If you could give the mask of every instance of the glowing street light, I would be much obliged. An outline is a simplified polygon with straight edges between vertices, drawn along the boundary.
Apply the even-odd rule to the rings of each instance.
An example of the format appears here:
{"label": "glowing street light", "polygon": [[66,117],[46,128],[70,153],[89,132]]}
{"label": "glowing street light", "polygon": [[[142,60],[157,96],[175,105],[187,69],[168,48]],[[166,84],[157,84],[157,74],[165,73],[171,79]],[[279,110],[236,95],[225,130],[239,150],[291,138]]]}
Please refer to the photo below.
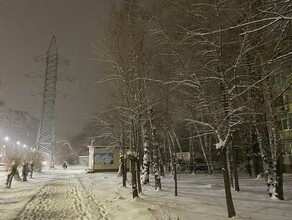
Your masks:
{"label": "glowing street light", "polygon": [[26,148],[27,147],[24,143],[23,146],[23,148]]}
{"label": "glowing street light", "polygon": [[19,145],[20,145],[20,141],[17,141],[16,144]]}
{"label": "glowing street light", "polygon": [[10,140],[10,139],[7,135],[4,139],[6,142]]}

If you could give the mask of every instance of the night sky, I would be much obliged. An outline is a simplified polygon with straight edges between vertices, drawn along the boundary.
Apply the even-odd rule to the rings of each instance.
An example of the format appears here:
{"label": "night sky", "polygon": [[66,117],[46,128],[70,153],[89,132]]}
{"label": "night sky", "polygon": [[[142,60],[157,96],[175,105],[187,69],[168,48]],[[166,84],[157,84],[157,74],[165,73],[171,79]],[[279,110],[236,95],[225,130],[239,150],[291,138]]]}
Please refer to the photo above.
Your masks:
{"label": "night sky", "polygon": [[26,79],[25,74],[45,69],[45,63],[35,63],[34,57],[39,55],[45,53],[48,48],[52,35],[56,36],[58,51],[62,56],[67,58],[70,62],[70,66],[64,66],[58,65],[59,73],[77,79],[72,83],[59,81],[57,85],[58,90],[66,95],[65,99],[61,94],[56,101],[56,136],[74,135],[79,133],[90,117],[90,115],[102,107],[104,100],[104,95],[101,86],[93,83],[101,76],[99,64],[96,60],[97,56],[92,45],[98,44],[98,40],[107,21],[115,0],[0,0],[0,73],[2,80],[2,85],[0,89],[0,99],[9,105],[11,109],[28,111],[39,119],[42,105],[42,97],[31,95],[41,92],[43,87],[44,81],[40,78],[36,78]]}

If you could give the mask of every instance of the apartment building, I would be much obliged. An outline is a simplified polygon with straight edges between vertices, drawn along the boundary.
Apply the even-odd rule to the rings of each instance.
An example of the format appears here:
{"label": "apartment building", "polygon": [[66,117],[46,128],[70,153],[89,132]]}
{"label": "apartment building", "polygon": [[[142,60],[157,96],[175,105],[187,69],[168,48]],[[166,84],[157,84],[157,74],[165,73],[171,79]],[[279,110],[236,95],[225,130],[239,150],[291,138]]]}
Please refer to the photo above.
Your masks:
{"label": "apartment building", "polygon": [[27,112],[26,111],[12,110],[7,104],[2,101],[0,101],[0,137],[2,138],[6,136],[8,136],[13,142],[19,141],[29,147],[35,147],[36,142],[39,123],[39,120],[33,117]]}
{"label": "apartment building", "polygon": [[283,147],[282,150],[283,154],[285,171],[288,172],[292,172],[292,68],[291,64],[286,63],[288,64],[284,64],[278,72],[270,76],[270,80],[272,88],[272,92],[274,99],[274,106],[276,114],[278,118],[280,130],[280,134],[281,142]]}

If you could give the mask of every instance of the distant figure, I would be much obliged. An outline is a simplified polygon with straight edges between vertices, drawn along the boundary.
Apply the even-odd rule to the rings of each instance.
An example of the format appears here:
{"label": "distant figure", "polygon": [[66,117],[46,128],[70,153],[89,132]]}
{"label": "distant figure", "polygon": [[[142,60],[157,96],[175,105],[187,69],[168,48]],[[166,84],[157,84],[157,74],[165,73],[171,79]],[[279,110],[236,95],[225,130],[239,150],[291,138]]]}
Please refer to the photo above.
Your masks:
{"label": "distant figure", "polygon": [[5,184],[7,188],[11,188],[11,186],[12,180],[17,171],[17,167],[14,159],[11,164],[11,171],[7,176],[7,180]]}
{"label": "distant figure", "polygon": [[22,173],[23,181],[27,181],[27,177],[29,172],[28,162],[23,161],[22,165],[23,165]]}
{"label": "distant figure", "polygon": [[62,169],[67,169],[67,163],[68,162],[64,161],[62,167],[64,168]]}
{"label": "distant figure", "polygon": [[29,175],[31,179],[33,174],[34,168],[34,161],[30,161],[29,166]]}

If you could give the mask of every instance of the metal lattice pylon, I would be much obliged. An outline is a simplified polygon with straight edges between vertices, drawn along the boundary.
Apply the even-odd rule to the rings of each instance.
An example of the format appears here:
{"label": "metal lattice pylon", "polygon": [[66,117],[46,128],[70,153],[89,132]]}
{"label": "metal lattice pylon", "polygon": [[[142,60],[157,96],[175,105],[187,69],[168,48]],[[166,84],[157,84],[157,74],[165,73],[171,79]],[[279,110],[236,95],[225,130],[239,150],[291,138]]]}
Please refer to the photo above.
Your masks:
{"label": "metal lattice pylon", "polygon": [[55,36],[53,36],[49,46],[48,50],[45,55],[41,60],[46,61],[46,67],[44,81],[43,99],[41,117],[36,146],[39,151],[45,154],[45,156],[50,156],[52,161],[53,161],[55,145],[55,101],[57,93],[56,86],[58,78],[57,67],[58,69],[58,54],[56,40]]}

